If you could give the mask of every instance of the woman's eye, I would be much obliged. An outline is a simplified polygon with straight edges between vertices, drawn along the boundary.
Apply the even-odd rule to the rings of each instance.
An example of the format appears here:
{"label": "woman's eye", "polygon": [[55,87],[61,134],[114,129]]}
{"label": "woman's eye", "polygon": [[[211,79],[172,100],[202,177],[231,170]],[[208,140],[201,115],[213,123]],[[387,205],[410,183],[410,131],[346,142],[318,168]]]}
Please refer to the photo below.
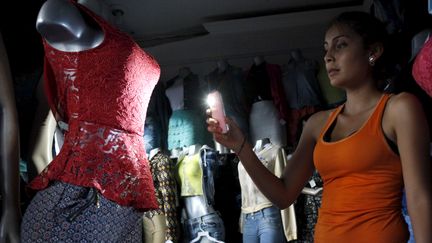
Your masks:
{"label": "woman's eye", "polygon": [[341,49],[347,46],[347,44],[343,42],[341,43],[336,44],[336,49]]}

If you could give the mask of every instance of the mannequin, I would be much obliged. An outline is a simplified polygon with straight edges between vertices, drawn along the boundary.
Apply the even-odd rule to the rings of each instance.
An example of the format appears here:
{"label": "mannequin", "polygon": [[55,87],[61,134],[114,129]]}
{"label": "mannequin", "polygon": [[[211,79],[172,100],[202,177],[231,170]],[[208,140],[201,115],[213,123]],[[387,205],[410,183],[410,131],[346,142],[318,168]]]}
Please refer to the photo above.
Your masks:
{"label": "mannequin", "polygon": [[254,63],[251,67],[247,75],[244,85],[243,85],[247,99],[249,113],[249,129],[250,137],[249,141],[253,143],[257,140],[265,137],[270,138],[272,142],[280,146],[286,146],[286,122],[288,119],[288,108],[285,101],[286,100],[282,84],[282,73],[279,65],[266,63],[261,56],[254,57]]}
{"label": "mannequin", "polygon": [[183,226],[185,239],[188,243],[198,237],[198,232],[208,232],[210,236],[219,240],[224,240],[225,234],[224,226],[222,220],[213,207],[214,203],[214,184],[213,175],[216,171],[216,152],[208,147],[196,144],[186,147],[187,155],[183,158],[179,159],[176,168],[178,174],[181,197],[183,204]]}
{"label": "mannequin", "polygon": [[1,150],[0,154],[1,164],[1,184],[2,206],[0,226],[0,242],[8,242],[17,243],[20,241],[19,230],[19,224],[21,216],[20,207],[19,180],[19,133],[17,111],[16,111],[12,77],[10,71],[9,62],[1,33],[0,34],[0,117],[0,132],[1,140],[0,144]]}
{"label": "mannequin", "polygon": [[251,111],[249,116],[250,134],[250,141],[257,141],[262,138],[268,138],[276,145],[281,146],[285,146],[287,142],[286,129],[285,123],[283,120],[279,119],[278,112],[275,106],[272,101],[266,100],[255,102],[252,106]]}
{"label": "mannequin", "polygon": [[[238,163],[238,170],[241,189],[242,204],[241,211],[241,217],[240,224],[244,243],[253,242],[260,242],[264,243],[268,242],[281,243],[296,239],[296,227],[294,209],[293,205],[282,211],[272,204],[260,191],[247,173],[242,163]],[[271,143],[271,139],[265,137],[256,141],[253,150],[266,168],[275,175],[280,176],[285,168],[286,160],[286,156],[284,150],[280,147]]]}
{"label": "mannequin", "polygon": [[[195,196],[191,196],[183,197],[184,207],[186,214],[186,215],[188,219],[193,218],[200,217],[207,214],[214,213],[215,211],[212,206],[207,206],[207,204],[206,200],[207,200],[204,195],[199,195]],[[199,151],[200,151],[201,145],[197,144],[195,144],[184,148],[186,152],[187,156],[191,156],[198,155]]]}
{"label": "mannequin", "polygon": [[178,76],[183,79],[184,79],[188,76],[192,74],[192,72],[189,67],[183,67],[179,69],[179,73]]}
{"label": "mannequin", "polygon": [[175,180],[173,167],[168,156],[164,154],[160,148],[155,148],[150,151],[149,157],[152,175],[155,187],[155,191],[159,205],[158,209],[145,212],[143,217],[144,235],[144,242],[153,243],[164,243],[165,241],[178,242],[177,235],[178,237],[177,229],[179,225],[177,217],[177,189]]}
{"label": "mannequin", "polygon": [[202,121],[205,120],[205,111],[206,107],[204,102],[206,96],[204,87],[197,74],[193,73],[189,67],[183,67],[179,69],[178,75],[165,82],[166,84],[166,89],[165,93],[168,98],[173,113],[169,119],[168,130],[168,149],[170,150],[189,146],[195,144],[209,144],[213,142],[211,136],[207,131],[204,125],[202,127]]}
{"label": "mannequin", "polygon": [[290,53],[291,55],[291,56],[295,62],[300,62],[305,60],[305,59],[302,53],[299,49],[293,49],[293,51],[292,49]]}
{"label": "mannequin", "polygon": [[291,109],[300,109],[304,107],[321,105],[322,101],[321,94],[318,81],[316,76],[318,72],[318,67],[315,61],[311,60],[305,58],[299,49],[293,49],[290,53],[291,58],[283,71],[283,84],[288,103]]}
{"label": "mannequin", "polygon": [[[204,76],[204,79],[207,85],[207,90],[210,91],[216,90],[221,93],[225,110],[225,114],[233,119],[240,127],[245,134],[249,134],[248,109],[247,100],[243,86],[245,77],[241,68],[232,65],[226,60],[222,59],[217,62],[214,70]],[[229,153],[228,149],[215,142],[215,148],[222,154]]]}
{"label": "mannequin", "polygon": [[169,119],[172,113],[171,107],[168,99],[165,93],[165,88],[164,83],[158,82],[154,89],[152,94],[150,100],[147,111],[144,130],[144,138],[145,142],[146,152],[149,153],[152,149],[159,148],[165,153],[168,151],[168,143],[167,139],[168,135],[168,127]]}
{"label": "mannequin", "polygon": [[[40,10],[37,18],[36,25],[37,30],[45,39],[48,43],[56,49],[63,51],[74,52],[83,51],[94,48],[101,44],[104,39],[104,35],[102,29],[93,23],[86,23],[85,20],[77,8],[71,8],[70,3],[66,1],[51,1],[50,4],[44,4]],[[52,11],[55,9],[64,9],[68,8],[67,12]],[[50,23],[54,20],[57,28],[53,32],[53,27]]]}
{"label": "mannequin", "polygon": [[411,56],[410,60],[412,61],[417,55],[424,45],[431,37],[432,33],[432,29],[426,29],[421,31],[414,36],[411,41]]}
{"label": "mannequin", "polygon": [[298,140],[301,129],[301,122],[309,116],[317,111],[323,105],[323,101],[318,79],[317,76],[318,72],[318,68],[317,64],[314,60],[306,59],[300,49],[293,49],[290,53],[291,58],[287,64],[283,69],[282,83],[284,92],[286,96],[286,100],[289,107],[289,120],[287,120],[287,129],[288,133],[287,138],[289,146],[295,147]]}
{"label": "mannequin", "polygon": [[[121,32],[88,8],[74,1],[64,0],[48,0],[43,5],[39,13],[36,26],[43,39],[45,54],[44,81],[49,105],[57,122],[65,130],[64,143],[59,154],[55,158],[37,177],[30,182],[29,188],[37,191],[24,215],[21,227],[21,236],[23,242],[48,241],[64,241],[69,238],[78,241],[93,239],[99,241],[142,241],[142,211],[158,208],[149,166],[144,146],[143,131],[145,112],[151,94],[160,74],[160,68],[154,59],[148,55],[127,35]],[[81,230],[85,224],[86,231]]]}
{"label": "mannequin", "polygon": [[28,164],[28,170],[29,182],[45,169],[48,164],[52,161],[53,157],[53,138],[55,133],[56,127],[56,121],[52,113],[49,108],[43,89],[44,83],[43,78],[41,78],[38,84],[37,89],[36,98],[38,102],[37,110],[35,116],[32,129],[31,139],[30,146],[29,150],[31,155],[31,159]]}
{"label": "mannequin", "polygon": [[229,63],[224,59],[222,59],[218,61],[217,64],[217,68],[219,73],[221,73],[225,72],[228,67]]}
{"label": "mannequin", "polygon": [[264,147],[265,145],[270,144],[270,139],[268,138],[262,138],[264,139],[260,139],[256,141],[254,148],[256,152],[257,152],[261,151]]}
{"label": "mannequin", "polygon": [[265,61],[264,57],[259,55],[259,56],[254,57],[254,63],[257,67],[258,66],[264,63]]}

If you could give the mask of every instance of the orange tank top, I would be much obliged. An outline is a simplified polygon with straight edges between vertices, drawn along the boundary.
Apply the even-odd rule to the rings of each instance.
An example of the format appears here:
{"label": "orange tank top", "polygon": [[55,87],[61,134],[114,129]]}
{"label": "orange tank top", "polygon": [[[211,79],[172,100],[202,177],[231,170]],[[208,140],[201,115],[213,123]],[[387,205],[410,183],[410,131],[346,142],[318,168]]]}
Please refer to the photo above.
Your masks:
{"label": "orange tank top", "polygon": [[401,212],[401,207],[403,184],[402,170],[400,157],[392,151],[386,140],[382,127],[382,115],[390,95],[384,94],[380,99],[371,115],[359,130],[347,137],[333,142],[326,142],[323,137],[335,121],[338,115],[343,110],[344,104],[337,108],[332,112],[317,141],[314,152],[314,163],[323,180],[323,187],[322,204],[319,210],[318,221],[315,228],[315,243],[332,243],[336,242],[365,243],[394,243],[407,242],[409,234]]}

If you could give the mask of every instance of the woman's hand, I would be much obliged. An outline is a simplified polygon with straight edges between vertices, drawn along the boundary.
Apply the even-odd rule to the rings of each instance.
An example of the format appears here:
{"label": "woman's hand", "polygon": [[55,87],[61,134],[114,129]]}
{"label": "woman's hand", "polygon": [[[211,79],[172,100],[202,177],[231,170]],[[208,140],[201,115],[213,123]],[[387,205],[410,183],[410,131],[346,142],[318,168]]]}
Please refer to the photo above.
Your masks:
{"label": "woman's hand", "polygon": [[222,129],[221,129],[217,120],[211,117],[211,109],[207,109],[207,115],[208,117],[206,121],[208,125],[207,130],[213,134],[214,138],[217,142],[230,149],[237,153],[238,153],[241,148],[242,144],[244,145],[245,137],[244,135],[238,126],[233,120],[228,117],[225,117],[225,120],[228,125],[229,130],[225,133],[222,133]]}

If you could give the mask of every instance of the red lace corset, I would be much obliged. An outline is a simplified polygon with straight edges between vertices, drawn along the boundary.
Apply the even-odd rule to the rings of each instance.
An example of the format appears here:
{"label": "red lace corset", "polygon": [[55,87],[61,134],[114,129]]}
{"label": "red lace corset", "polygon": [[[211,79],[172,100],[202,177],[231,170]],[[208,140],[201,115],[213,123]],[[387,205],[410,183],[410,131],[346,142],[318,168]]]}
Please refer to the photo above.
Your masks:
{"label": "red lace corset", "polygon": [[98,47],[88,50],[77,52],[65,52],[57,50],[44,41],[45,55],[45,67],[44,74],[48,99],[56,118],[68,123],[64,144],[59,154],[43,172],[31,182],[30,188],[37,189],[43,189],[53,180],[59,180],[77,185],[97,188],[105,197],[122,205],[126,205],[145,210],[157,208],[153,184],[143,140],[143,129],[148,103],[154,87],[159,79],[160,69],[156,61],[142,50],[130,37],[111,26],[105,21],[81,5],[74,3],[84,12],[94,18],[104,31],[104,41]]}

